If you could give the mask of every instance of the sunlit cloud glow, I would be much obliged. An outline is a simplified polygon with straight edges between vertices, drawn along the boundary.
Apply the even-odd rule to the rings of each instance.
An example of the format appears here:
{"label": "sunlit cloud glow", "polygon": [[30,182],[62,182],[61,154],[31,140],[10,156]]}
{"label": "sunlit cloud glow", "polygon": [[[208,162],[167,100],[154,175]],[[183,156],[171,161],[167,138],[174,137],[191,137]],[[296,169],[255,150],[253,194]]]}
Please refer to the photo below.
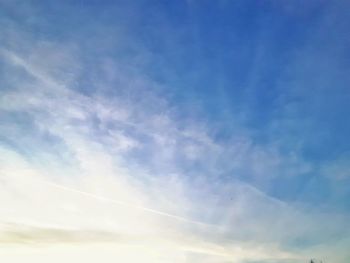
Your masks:
{"label": "sunlit cloud glow", "polygon": [[[101,20],[90,20],[92,2],[83,7],[67,4],[11,3],[5,0],[1,5],[6,11],[0,11],[0,32],[5,38],[0,44],[0,163],[0,260],[8,263],[23,262],[230,262],[306,262],[311,258],[320,258],[326,262],[345,263],[349,257],[349,192],[345,187],[349,181],[349,152],[340,147],[327,146],[331,157],[321,154],[328,151],[318,144],[329,142],[336,137],[332,127],[341,124],[333,123],[311,137],[310,130],[324,126],[319,115],[330,118],[318,105],[302,101],[311,94],[303,85],[315,84],[312,72],[307,76],[295,69],[295,64],[314,63],[316,55],[312,51],[304,61],[290,48],[288,64],[281,77],[276,77],[272,61],[267,61],[270,72],[265,72],[264,51],[273,49],[273,43],[280,41],[278,28],[267,29],[265,24],[253,41],[255,55],[246,81],[239,77],[229,80],[224,78],[226,65],[218,50],[222,73],[206,74],[216,62],[199,38],[206,38],[210,42],[218,36],[206,36],[201,32],[206,12],[198,1],[187,1],[184,7],[192,16],[186,25],[165,22],[160,7],[154,4],[142,11],[141,5],[106,3],[97,8]],[[324,101],[329,92],[326,84],[315,95],[315,100],[335,108],[333,117],[343,110],[350,111],[341,98],[333,94],[329,105]],[[284,13],[297,20],[306,18],[294,4],[283,6],[271,1],[272,14]],[[329,16],[319,18],[319,27],[338,19],[333,15],[340,11],[334,6],[321,7],[329,11]],[[329,82],[336,76],[344,74],[343,69],[334,61],[333,69],[325,70],[323,78]],[[222,7],[254,10],[240,3],[235,7],[220,1],[215,10],[227,15]],[[152,47],[155,35],[162,35],[164,50],[154,51]],[[182,42],[188,30],[195,46],[202,47],[194,53],[192,45]],[[156,17],[145,28],[142,23],[149,12]],[[176,60],[187,54],[193,55],[193,61],[186,63]],[[230,21],[243,41],[247,41],[237,27],[237,21]],[[271,91],[266,90],[264,77],[271,79]],[[308,12],[316,12],[315,4],[306,4]],[[246,54],[246,45],[237,56],[237,62]],[[128,12],[141,20],[136,22],[124,14]],[[328,45],[343,46],[341,40]],[[306,43],[299,53],[309,51]],[[57,26],[51,19],[61,21]],[[344,76],[342,81],[350,83]]]}

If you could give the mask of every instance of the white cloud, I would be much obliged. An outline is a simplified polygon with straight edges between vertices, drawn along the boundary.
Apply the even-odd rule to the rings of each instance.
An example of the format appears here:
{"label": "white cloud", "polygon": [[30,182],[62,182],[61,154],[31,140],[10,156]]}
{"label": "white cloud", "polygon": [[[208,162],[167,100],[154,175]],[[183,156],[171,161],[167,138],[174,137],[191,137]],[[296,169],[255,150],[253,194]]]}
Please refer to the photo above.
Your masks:
{"label": "white cloud", "polygon": [[[289,249],[286,243],[297,236],[313,235],[324,227],[332,228],[325,235],[338,231],[336,224],[343,225],[342,217],[337,222],[312,225],[315,215],[300,211],[239,180],[221,180],[216,173],[230,171],[234,174],[251,173],[262,181],[275,176],[288,167],[291,174],[311,169],[292,154],[288,156],[281,155],[276,147],[255,145],[247,135],[235,138],[227,145],[221,145],[209,136],[208,127],[193,120],[190,127],[182,127],[173,119],[166,101],[152,92],[154,82],[145,77],[124,70],[122,74],[109,63],[109,78],[105,80],[95,79],[91,85],[99,86],[98,82],[113,86],[113,81],[126,86],[132,95],[118,94],[109,96],[103,93],[85,95],[75,87],[76,81],[74,77],[82,67],[74,55],[74,50],[45,43],[44,49],[34,48],[24,56],[8,50],[2,50],[3,56],[12,69],[10,74],[18,77],[16,89],[3,91],[0,100],[0,110],[2,114],[20,113],[33,123],[28,136],[23,124],[15,120],[0,130],[12,143],[28,147],[26,155],[5,143],[1,145],[0,164],[0,231],[7,237],[0,240],[4,244],[0,250],[0,257],[7,262],[19,262],[25,258],[38,262],[78,259],[88,262],[102,261],[100,257],[123,258],[125,262],[197,262],[234,262],[272,260],[285,260],[300,261],[298,253]],[[186,171],[195,162],[200,173],[207,172],[191,178],[193,170]],[[52,246],[36,247],[49,240],[54,240]],[[47,142],[47,135],[58,140]],[[28,76],[22,76],[19,72],[24,70]],[[321,216],[322,220],[329,220],[328,216]],[[83,244],[90,237],[91,244]],[[66,68],[66,59],[72,67]]]}

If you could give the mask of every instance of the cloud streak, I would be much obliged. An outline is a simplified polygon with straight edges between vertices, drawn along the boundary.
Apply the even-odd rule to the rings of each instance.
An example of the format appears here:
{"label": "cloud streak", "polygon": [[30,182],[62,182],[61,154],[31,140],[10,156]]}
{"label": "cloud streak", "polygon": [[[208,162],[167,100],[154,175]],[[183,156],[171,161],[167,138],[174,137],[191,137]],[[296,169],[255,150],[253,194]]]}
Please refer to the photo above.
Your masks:
{"label": "cloud streak", "polygon": [[[27,233],[20,227],[12,232],[13,240],[22,235],[24,240],[40,238],[53,238],[58,232],[45,230],[46,224],[65,228],[67,227],[75,229],[72,233],[85,233],[79,228],[100,229],[103,224],[104,231],[114,231],[118,234],[143,233],[152,233],[162,239],[169,240],[177,240],[177,244],[193,243],[189,248],[181,249],[227,258],[238,257],[236,259],[270,257],[286,258],[288,254],[269,247],[268,250],[256,250],[255,256],[253,247],[241,248],[219,242],[220,236],[230,230],[230,226],[216,222],[217,215],[211,215],[208,222],[189,219],[197,213],[196,218],[201,218],[201,208],[193,214],[197,202],[185,182],[171,174],[145,175],[143,170],[136,167],[133,171],[125,167],[124,148],[112,147],[96,136],[93,130],[91,116],[100,112],[115,112],[119,109],[110,109],[87,97],[77,94],[56,83],[34,66],[26,63],[16,55],[7,52],[10,61],[17,67],[23,68],[38,81],[31,91],[21,88],[3,95],[1,106],[3,111],[25,111],[39,127],[38,133],[45,131],[55,137],[59,137],[58,144],[64,142],[65,146],[55,146],[59,149],[66,149],[79,165],[65,168],[55,171],[55,160],[58,156],[52,156],[54,166],[50,168],[50,162],[37,162],[36,167],[29,163],[27,158],[34,160],[41,154],[40,144],[32,146],[30,157],[15,154],[10,150],[5,150],[2,169],[2,193],[4,202],[2,206],[2,221],[20,226],[35,225],[43,229],[43,235],[31,231]],[[171,140],[196,140],[200,147],[222,147],[210,141],[209,137],[193,135],[193,131],[180,131],[170,125],[168,117],[165,117],[166,123],[161,123],[151,115],[149,119],[151,123],[131,124],[133,128],[141,130],[141,139],[143,134],[156,138],[155,147],[171,145]],[[138,145],[143,143],[139,137],[134,138],[118,137],[118,139],[136,141]],[[249,186],[247,189],[255,193],[263,199],[265,195]],[[121,120],[122,125],[136,122],[128,120]],[[3,166],[7,163],[17,163],[15,167]],[[77,234],[77,240],[84,239],[84,235]],[[69,239],[68,231],[61,234]],[[208,211],[215,211],[214,207],[207,207]],[[113,129],[110,133],[117,133],[119,129]],[[140,225],[140,215],[145,223]],[[165,180],[174,180],[168,185]],[[170,135],[161,130],[166,128]],[[112,122],[119,122],[114,116]],[[118,206],[111,209],[112,203]],[[112,121],[104,117],[105,122]],[[211,246],[218,247],[212,251]],[[66,153],[59,150],[60,155]],[[155,129],[155,134],[149,131]],[[160,129],[162,134],[156,134]],[[14,160],[8,160],[11,155]],[[69,178],[66,173],[73,175]],[[94,215],[100,213],[105,216]],[[153,205],[148,207],[147,202]],[[84,123],[78,122],[84,119]],[[169,231],[167,227],[174,229]],[[21,162],[23,167],[19,168]]]}
{"label": "cloud streak", "polygon": [[[83,262],[98,262],[104,256],[106,261],[117,258],[129,262],[302,262],[314,255],[339,263],[346,262],[348,238],[349,214],[326,211],[292,200],[282,200],[268,193],[278,187],[278,179],[286,180],[318,170],[315,164],[299,155],[299,151],[282,151],[280,141],[261,143],[254,139],[253,130],[238,125],[230,137],[224,140],[215,134],[215,123],[188,116],[181,119],[180,110],[162,93],[163,83],[152,78],[141,65],[151,55],[141,48],[141,53],[129,55],[132,65],[125,65],[124,60],[110,56],[90,56],[91,48],[79,47],[82,42],[79,35],[69,41],[37,40],[37,36],[27,36],[14,22],[12,35],[2,28],[8,38],[1,48],[1,64],[7,72],[1,81],[10,87],[0,89],[0,230],[0,258],[7,262],[19,262],[25,258],[37,263],[57,260],[70,262],[74,256]],[[323,173],[337,173],[343,180],[348,175],[333,171],[339,169],[346,170],[346,161],[322,168]],[[23,45],[13,45],[9,43],[23,43]],[[123,40],[122,35],[113,37]]]}

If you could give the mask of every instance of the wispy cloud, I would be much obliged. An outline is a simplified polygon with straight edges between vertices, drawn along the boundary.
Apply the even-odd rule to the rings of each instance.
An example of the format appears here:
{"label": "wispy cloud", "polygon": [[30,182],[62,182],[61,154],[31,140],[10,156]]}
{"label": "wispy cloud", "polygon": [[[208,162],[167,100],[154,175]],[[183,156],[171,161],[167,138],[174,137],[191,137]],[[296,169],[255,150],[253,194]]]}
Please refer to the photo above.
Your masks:
{"label": "wispy cloud", "polygon": [[[99,242],[100,236],[136,235],[135,240],[153,236],[161,240],[171,240],[182,247],[180,251],[196,251],[196,253],[212,254],[224,258],[236,257],[237,259],[271,257],[286,258],[289,253],[270,248],[256,250],[250,246],[243,248],[230,242],[226,245],[219,233],[228,234],[231,226],[229,222],[218,222],[219,214],[215,214],[215,202],[206,208],[199,208],[200,200],[195,199],[196,191],[191,190],[196,184],[173,174],[183,172],[170,164],[182,155],[191,160],[204,157],[198,148],[221,151],[222,146],[218,145],[202,132],[194,130],[179,129],[163,109],[160,115],[155,113],[138,112],[138,106],[118,104],[114,105],[106,98],[85,96],[69,89],[63,84],[59,84],[49,75],[10,51],[4,51],[7,60],[20,70],[24,69],[34,80],[25,82],[23,87],[3,93],[1,107],[3,113],[25,113],[32,122],[39,142],[30,146],[25,155],[18,154],[4,145],[2,157],[2,222],[6,223],[3,232],[7,238],[3,241],[43,242],[47,239],[63,242],[75,239],[83,241],[87,235]],[[165,164],[160,167],[154,167],[155,163],[148,166],[138,157],[133,157],[132,152],[140,149]],[[51,149],[42,149],[41,140],[45,140],[48,134],[52,138]],[[26,138],[7,138],[20,146],[28,143]],[[269,198],[251,187],[246,189],[257,192],[257,196],[269,203]],[[208,209],[212,215],[203,220],[202,210]],[[202,189],[198,194],[209,195],[208,189]],[[21,134],[21,125],[14,125],[14,129]],[[105,231],[101,234],[91,235],[89,231]],[[7,223],[14,224],[10,233],[7,229]],[[48,230],[44,229],[49,226],[64,230]],[[177,146],[185,146],[183,152]],[[58,168],[56,160],[62,165]],[[40,229],[33,232],[32,227]],[[135,161],[127,161],[128,157]]]}
{"label": "wispy cloud", "polygon": [[[286,181],[316,172],[343,180],[347,177],[346,157],[322,168],[296,151],[283,151],[284,135],[278,135],[278,130],[288,118],[276,118],[268,128],[277,136],[275,141],[261,142],[253,137],[254,130],[239,124],[229,138],[216,138],[214,123],[196,118],[189,114],[183,119],[179,119],[180,111],[162,92],[164,83],[146,73],[145,62],[152,55],[143,46],[139,52],[126,55],[132,61],[128,65],[125,59],[109,54],[90,56],[91,46],[80,47],[83,41],[80,36],[72,37],[70,41],[26,34],[15,22],[0,20],[1,24],[11,24],[11,30],[1,29],[8,38],[0,48],[1,66],[6,69],[6,76],[2,74],[3,87],[0,92],[0,256],[7,262],[19,262],[25,258],[37,262],[71,261],[73,257],[86,262],[96,262],[105,256],[106,262],[120,258],[127,262],[303,262],[312,255],[346,263],[349,219],[348,214],[324,211],[324,207],[315,208],[296,199],[283,200],[270,193],[276,189],[280,178]],[[106,45],[117,42],[122,45],[129,43],[122,34],[108,37]],[[23,7],[19,12],[34,14],[34,10]],[[252,91],[257,84],[252,76]]]}

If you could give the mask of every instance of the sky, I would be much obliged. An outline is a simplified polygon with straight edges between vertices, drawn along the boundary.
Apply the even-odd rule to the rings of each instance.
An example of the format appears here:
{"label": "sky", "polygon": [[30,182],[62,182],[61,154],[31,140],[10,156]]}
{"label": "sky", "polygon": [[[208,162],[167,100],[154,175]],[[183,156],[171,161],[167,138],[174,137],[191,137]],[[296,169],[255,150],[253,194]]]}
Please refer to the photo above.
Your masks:
{"label": "sky", "polygon": [[226,0],[126,1],[65,0],[61,1],[0,0],[0,260],[8,263],[29,262],[95,262],[230,263],[291,263],[308,262],[311,258],[336,263],[348,263],[350,258],[350,88],[350,3],[345,0],[324,1]]}

